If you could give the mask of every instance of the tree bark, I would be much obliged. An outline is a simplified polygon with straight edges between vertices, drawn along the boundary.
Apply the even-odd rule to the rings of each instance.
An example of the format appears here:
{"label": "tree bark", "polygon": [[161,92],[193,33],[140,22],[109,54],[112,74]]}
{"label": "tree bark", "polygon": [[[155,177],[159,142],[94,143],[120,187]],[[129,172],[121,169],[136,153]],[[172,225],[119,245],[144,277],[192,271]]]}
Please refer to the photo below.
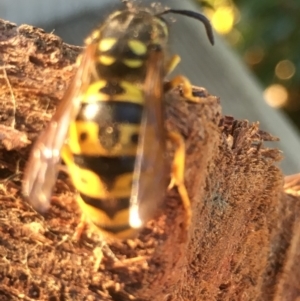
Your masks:
{"label": "tree bark", "polygon": [[[66,177],[59,177],[50,210],[43,217],[35,212],[22,198],[20,190],[23,169],[30,149],[29,143],[34,140],[51,117],[75,70],[74,62],[81,48],[65,44],[58,36],[45,33],[40,29],[25,25],[19,26],[0,20],[0,93],[1,105],[0,152],[0,300],[138,300],[142,301],[265,300],[295,300],[300,297],[299,273],[300,245],[299,237],[300,213],[300,191],[298,177],[287,179],[284,187],[283,176],[276,164],[281,158],[281,151],[264,146],[264,142],[277,140],[273,136],[259,129],[258,123],[253,124],[222,115],[219,99],[211,95],[204,88],[195,88],[194,92],[204,100],[198,104],[189,103],[182,98],[179,87],[166,95],[166,128],[179,131],[186,142],[186,156],[185,181],[192,204],[192,221],[187,234],[183,227],[185,215],[177,189],[169,191],[162,206],[136,239],[124,241],[113,241],[108,244],[121,262],[115,263],[105,256],[97,272],[93,271],[95,258],[93,252],[99,243],[97,235],[86,233],[78,243],[72,242],[71,237],[79,220],[80,213],[74,200],[74,190]],[[171,145],[166,155],[170,163],[174,150]]]}

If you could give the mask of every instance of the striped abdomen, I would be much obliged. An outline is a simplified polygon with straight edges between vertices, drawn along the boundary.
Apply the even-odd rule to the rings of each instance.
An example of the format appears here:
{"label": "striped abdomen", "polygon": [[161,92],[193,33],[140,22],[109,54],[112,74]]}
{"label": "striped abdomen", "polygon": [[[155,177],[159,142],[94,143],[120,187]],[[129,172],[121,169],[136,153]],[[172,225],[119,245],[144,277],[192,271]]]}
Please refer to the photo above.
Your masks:
{"label": "striped abdomen", "polygon": [[68,167],[73,183],[79,194],[78,202],[83,212],[90,221],[102,230],[119,237],[126,236],[130,233],[129,218],[129,202],[131,194],[131,189],[136,157],[140,126],[144,105],[142,92],[135,86],[127,82],[116,83],[100,80],[91,85],[82,100],[82,105],[75,121],[70,124],[68,141],[62,152],[62,156]]}

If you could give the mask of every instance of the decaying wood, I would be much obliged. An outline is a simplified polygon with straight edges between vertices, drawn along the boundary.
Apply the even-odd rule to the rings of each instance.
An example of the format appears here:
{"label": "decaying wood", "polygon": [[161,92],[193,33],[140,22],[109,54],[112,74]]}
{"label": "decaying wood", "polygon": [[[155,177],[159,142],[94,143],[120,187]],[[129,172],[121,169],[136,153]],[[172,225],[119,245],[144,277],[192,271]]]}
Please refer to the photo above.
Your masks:
{"label": "decaying wood", "polygon": [[[4,136],[6,142],[0,142],[0,300],[94,300],[135,301],[262,300],[295,300],[300,297],[299,273],[300,245],[299,237],[300,211],[299,181],[287,181],[284,192],[282,173],[275,165],[281,158],[281,151],[264,147],[264,141],[271,141],[275,138],[259,129],[259,125],[221,115],[219,100],[200,87],[194,89],[203,100],[199,105],[183,101],[179,88],[168,94],[166,101],[166,128],[176,129],[185,137],[187,154],[185,180],[192,201],[193,213],[192,223],[188,234],[183,231],[184,214],[176,188],[168,193],[163,206],[158,210],[156,218],[148,223],[137,239],[110,243],[111,248],[121,262],[115,263],[105,256],[97,272],[93,271],[95,258],[93,252],[97,246],[97,237],[88,233],[77,243],[70,240],[78,221],[79,213],[73,198],[74,192],[67,178],[59,177],[51,210],[44,216],[37,214],[21,197],[20,188],[22,173],[30,148],[27,141],[33,141],[52,115],[75,69],[74,62],[81,48],[64,44],[62,40],[53,34],[45,34],[42,30],[28,26],[17,27],[7,22],[0,21],[0,81],[1,117],[0,138]],[[173,152],[171,147],[166,156],[169,162]],[[10,135],[17,138],[8,144]]]}

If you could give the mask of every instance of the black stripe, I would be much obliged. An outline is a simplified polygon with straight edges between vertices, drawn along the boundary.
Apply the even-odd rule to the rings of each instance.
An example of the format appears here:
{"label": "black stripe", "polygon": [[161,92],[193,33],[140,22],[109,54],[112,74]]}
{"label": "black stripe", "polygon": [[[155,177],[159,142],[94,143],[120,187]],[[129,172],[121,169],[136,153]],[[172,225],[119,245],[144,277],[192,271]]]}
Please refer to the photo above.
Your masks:
{"label": "black stripe", "polygon": [[[99,96],[99,101],[95,103],[83,103],[77,116],[76,121],[93,121],[101,125],[109,123],[121,123],[140,124],[141,122],[143,110],[144,106],[130,101],[130,100],[124,102],[112,101],[101,101]],[[91,112],[93,113],[91,117]]]}
{"label": "black stripe", "polygon": [[114,183],[116,177],[128,173],[133,173],[136,159],[136,156],[121,156],[117,157],[95,156],[74,154],[74,163],[82,168],[87,169],[92,171],[100,177],[102,182],[106,185],[108,190],[111,188]]}
{"label": "black stripe", "polygon": [[101,199],[89,197],[89,196],[82,193],[80,193],[80,195],[83,201],[87,204],[104,212],[112,219],[113,219],[116,214],[120,211],[125,209],[129,209],[129,202],[130,202],[128,197],[124,198],[106,199]]}
{"label": "black stripe", "polygon": [[139,82],[144,79],[146,75],[146,71],[145,64],[143,64],[139,67],[134,68],[124,65],[122,61],[116,61],[114,64],[107,66],[97,63],[96,66],[97,72],[104,78],[115,78],[116,76],[119,78],[129,79],[131,81],[139,81]]}

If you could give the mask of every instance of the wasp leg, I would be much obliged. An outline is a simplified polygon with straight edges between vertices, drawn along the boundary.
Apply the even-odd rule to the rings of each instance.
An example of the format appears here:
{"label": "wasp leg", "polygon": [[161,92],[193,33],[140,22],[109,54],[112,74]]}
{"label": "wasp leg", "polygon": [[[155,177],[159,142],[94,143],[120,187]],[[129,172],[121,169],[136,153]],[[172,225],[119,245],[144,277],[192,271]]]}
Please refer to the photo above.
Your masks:
{"label": "wasp leg", "polygon": [[169,74],[174,70],[181,60],[180,56],[178,55],[173,55],[169,61],[168,62],[165,68],[166,74],[167,75]]}
{"label": "wasp leg", "polygon": [[192,214],[190,200],[184,182],[185,157],[185,144],[183,139],[181,135],[176,132],[172,131],[168,133],[168,137],[175,143],[177,147],[175,151],[174,157],[171,168],[171,180],[169,185],[168,190],[172,189],[176,185],[182,201],[186,216],[186,220],[185,225],[186,229],[188,228],[191,222],[191,218]]}
{"label": "wasp leg", "polygon": [[[174,88],[180,85],[182,88],[182,95],[189,101],[198,103],[201,102],[201,98],[193,96],[193,92],[192,85],[189,80],[185,77],[181,75],[177,75],[179,76],[174,77],[171,81],[164,83],[164,91],[165,93]],[[165,68],[166,73],[167,75],[171,73],[179,63],[181,59],[179,55],[173,55],[167,64]]]}
{"label": "wasp leg", "polygon": [[103,255],[103,250],[102,246],[98,246],[100,247],[96,247],[93,251],[93,252],[95,259],[94,268],[94,272],[97,272],[99,268],[104,256]]}
{"label": "wasp leg", "polygon": [[119,260],[112,251],[103,237],[101,237],[100,240],[99,246],[96,247],[93,251],[93,253],[95,257],[94,269],[95,273],[99,268],[102,261],[104,257],[105,256],[112,260],[114,263],[114,264],[119,262]]}
{"label": "wasp leg", "polygon": [[82,213],[81,218],[79,224],[78,224],[72,237],[72,240],[77,241],[79,241],[83,232],[85,229],[87,225],[87,221],[85,215],[83,214]]}
{"label": "wasp leg", "polygon": [[181,75],[179,75],[175,77],[170,81],[165,83],[164,86],[164,92],[166,92],[178,86],[181,86],[181,92],[183,97],[188,101],[190,101],[196,103],[201,103],[202,101],[200,97],[197,97],[193,95],[193,88],[191,83],[188,78],[185,77]]}
{"label": "wasp leg", "polygon": [[[118,262],[119,260],[111,250],[106,241],[103,235],[100,232],[99,237],[99,243],[97,247],[93,250],[94,257],[95,257],[94,269],[95,273],[98,270],[101,263],[104,257],[105,256],[112,260],[114,262]],[[73,236],[72,239],[76,241],[79,241],[83,232],[85,229],[88,223],[84,214],[81,214],[81,219],[78,225],[77,226]]]}
{"label": "wasp leg", "polygon": [[[96,227],[95,232],[97,232],[99,236],[99,243],[97,247],[96,246],[93,252],[95,257],[95,259],[94,270],[97,271],[104,257],[105,256],[112,260],[113,262],[117,262],[119,261],[115,255],[111,250],[106,241],[104,235],[103,236],[100,230],[100,233],[98,227],[97,229]],[[77,226],[73,236],[72,239],[76,241],[79,241],[83,232],[89,223],[86,218],[85,214],[81,214],[81,220]]]}

